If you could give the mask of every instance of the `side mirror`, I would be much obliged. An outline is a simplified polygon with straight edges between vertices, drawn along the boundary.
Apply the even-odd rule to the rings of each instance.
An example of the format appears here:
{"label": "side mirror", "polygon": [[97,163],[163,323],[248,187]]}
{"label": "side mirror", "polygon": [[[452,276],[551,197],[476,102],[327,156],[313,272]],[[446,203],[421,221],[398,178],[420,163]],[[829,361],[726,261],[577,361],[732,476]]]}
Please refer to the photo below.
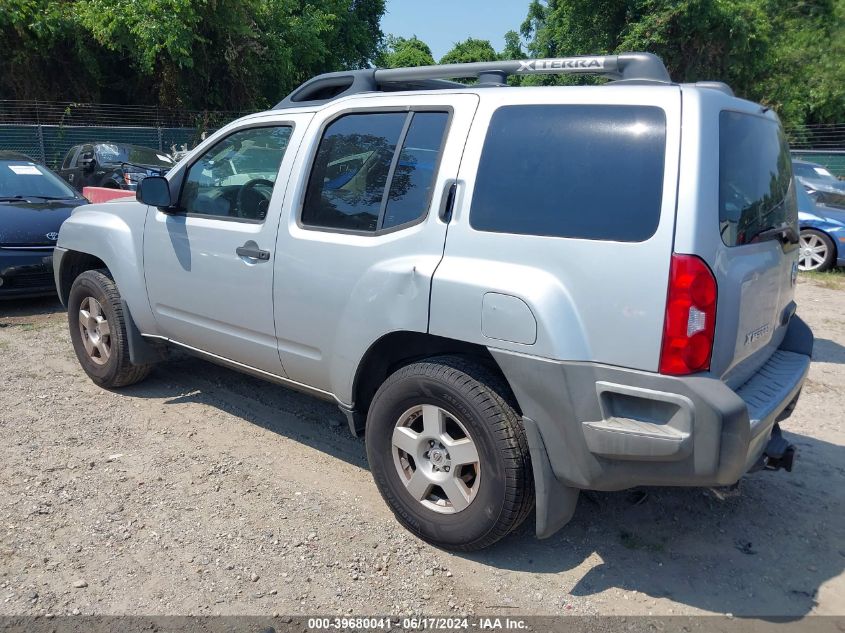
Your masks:
{"label": "side mirror", "polygon": [[136,192],[136,199],[143,204],[160,208],[168,208],[172,206],[172,199],[168,180],[160,176],[148,176],[139,182]]}

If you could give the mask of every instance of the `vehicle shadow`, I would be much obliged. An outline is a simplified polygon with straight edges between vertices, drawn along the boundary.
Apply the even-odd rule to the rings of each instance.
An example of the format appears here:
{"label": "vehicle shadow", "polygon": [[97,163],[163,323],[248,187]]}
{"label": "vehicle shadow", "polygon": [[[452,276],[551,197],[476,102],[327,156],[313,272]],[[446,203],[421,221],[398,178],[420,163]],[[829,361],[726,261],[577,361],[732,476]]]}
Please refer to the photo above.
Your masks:
{"label": "vehicle shadow", "polygon": [[0,327],[2,327],[2,323],[7,317],[11,320],[16,321],[30,317],[42,317],[66,311],[56,296],[46,296],[44,297],[13,299],[5,299],[0,302]]}
{"label": "vehicle shadow", "polygon": [[841,364],[845,364],[845,346],[831,340],[822,338],[816,338],[814,342],[813,353],[812,357],[814,361]]}
{"label": "vehicle shadow", "polygon": [[196,403],[214,407],[248,422],[362,468],[367,468],[366,453],[362,439],[352,437],[346,419],[336,405],[248,375],[175,351],[171,360],[158,366],[146,381],[121,390],[122,394],[135,397],[164,399],[166,404]]}
{"label": "vehicle shadow", "polygon": [[[562,598],[592,596],[609,589],[637,592],[655,599],[666,598],[693,608],[750,617],[800,617],[812,611],[821,585],[845,571],[845,485],[845,448],[806,436],[785,433],[799,450],[794,473],[763,472],[745,477],[738,491],[674,488],[643,488],[611,493],[582,492],[574,519],[550,539],[539,541],[534,536],[534,520],[529,518],[516,532],[485,551],[458,555],[490,568],[537,574],[576,576],[576,582],[558,587]],[[368,468],[363,440],[350,436],[345,419],[335,405],[186,355],[158,367],[147,381],[120,392],[131,397],[163,399],[166,404],[198,403],[219,409],[248,422],[364,469]]]}
{"label": "vehicle shadow", "polygon": [[655,599],[665,598],[698,609],[741,616],[765,618],[801,618],[814,608],[821,585],[845,572],[845,531],[841,519],[845,506],[842,482],[845,477],[845,448],[810,437],[784,433],[800,450],[794,472],[760,472],[744,477],[738,491],[678,488],[643,488],[611,493],[582,492],[574,519],[552,538],[540,542],[533,537],[534,521],[527,521],[518,532],[488,550],[465,556],[489,567],[541,574],[555,574],[584,567],[585,571],[572,586],[560,588],[563,594],[591,596],[612,588],[639,592]]}

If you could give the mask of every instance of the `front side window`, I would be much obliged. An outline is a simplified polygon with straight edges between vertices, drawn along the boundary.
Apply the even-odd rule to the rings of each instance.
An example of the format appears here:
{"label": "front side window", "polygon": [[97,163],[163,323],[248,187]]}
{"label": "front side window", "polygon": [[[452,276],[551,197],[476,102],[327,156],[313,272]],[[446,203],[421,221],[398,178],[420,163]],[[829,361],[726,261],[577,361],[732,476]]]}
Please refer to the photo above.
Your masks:
{"label": "front side window", "polygon": [[276,126],[242,130],[225,137],[202,155],[187,171],[181,191],[179,206],[185,213],[198,215],[255,221],[263,221],[266,217],[272,193],[282,159],[288,144],[292,130],[291,126]]}
{"label": "front side window", "polygon": [[776,121],[755,115],[726,111],[720,112],[719,190],[719,212],[720,232],[725,245],[738,246],[757,241],[761,233],[769,229],[790,226],[797,228],[797,204],[789,148],[781,127]]}
{"label": "front side window", "polygon": [[63,169],[67,169],[71,167],[72,160],[77,149],[77,147],[74,147],[69,150],[64,158],[61,168]]}
{"label": "front side window", "polygon": [[661,214],[666,138],[666,118],[663,109],[651,106],[615,105],[521,105],[500,107],[492,116],[480,161],[470,210],[470,224],[475,230],[542,236],[630,242],[644,241],[655,233]]}
{"label": "front side window", "polygon": [[76,161],[76,166],[82,166],[82,161],[85,160],[95,159],[94,145],[83,145],[80,150],[77,156]]}
{"label": "front side window", "polygon": [[333,229],[371,232],[412,223],[425,216],[430,204],[431,194],[449,115],[444,112],[384,112],[345,115],[331,123],[326,129],[321,140],[309,180],[301,217],[303,225]]}

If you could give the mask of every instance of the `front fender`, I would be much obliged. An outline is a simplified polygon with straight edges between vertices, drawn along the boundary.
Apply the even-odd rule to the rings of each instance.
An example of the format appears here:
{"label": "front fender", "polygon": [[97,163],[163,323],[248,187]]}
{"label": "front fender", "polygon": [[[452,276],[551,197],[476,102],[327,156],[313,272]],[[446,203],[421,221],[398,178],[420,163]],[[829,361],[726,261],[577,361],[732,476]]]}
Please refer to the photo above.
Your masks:
{"label": "front fender", "polygon": [[58,268],[68,260],[67,252],[76,252],[91,255],[101,260],[109,270],[140,331],[156,335],[156,326],[147,296],[143,272],[143,233],[147,207],[133,200],[118,200],[111,202],[78,207],[62,225],[57,243],[57,250],[66,252],[56,259],[57,278],[61,276]]}

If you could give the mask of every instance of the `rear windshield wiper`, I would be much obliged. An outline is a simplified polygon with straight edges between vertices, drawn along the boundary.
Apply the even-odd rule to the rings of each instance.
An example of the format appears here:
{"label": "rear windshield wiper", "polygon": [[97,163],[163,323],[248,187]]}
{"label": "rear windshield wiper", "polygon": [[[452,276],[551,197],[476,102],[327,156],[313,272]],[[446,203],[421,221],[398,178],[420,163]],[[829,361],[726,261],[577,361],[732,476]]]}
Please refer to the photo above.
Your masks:
{"label": "rear windshield wiper", "polygon": [[756,242],[777,239],[784,243],[798,244],[799,240],[799,234],[791,224],[778,227],[772,227],[758,232],[750,242]]}

